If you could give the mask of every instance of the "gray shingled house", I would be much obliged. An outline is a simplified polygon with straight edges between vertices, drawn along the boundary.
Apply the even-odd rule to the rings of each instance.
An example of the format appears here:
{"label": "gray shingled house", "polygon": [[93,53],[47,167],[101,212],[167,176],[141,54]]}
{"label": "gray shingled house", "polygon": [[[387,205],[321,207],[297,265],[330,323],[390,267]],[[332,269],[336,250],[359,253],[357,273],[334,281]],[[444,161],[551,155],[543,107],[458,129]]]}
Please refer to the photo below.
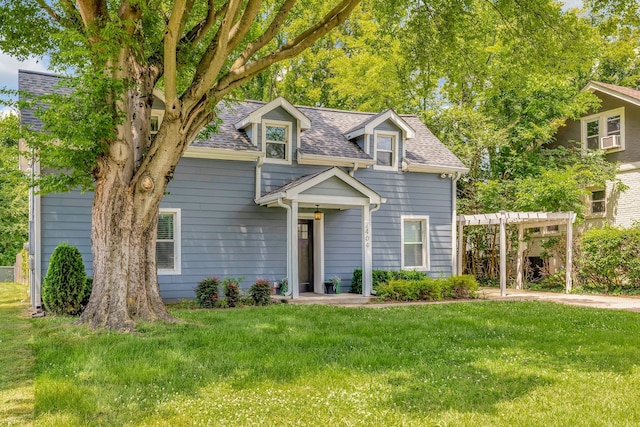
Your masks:
{"label": "gray shingled house", "polygon": [[[325,279],[335,276],[341,278],[343,291],[348,289],[354,269],[362,267],[364,274],[363,295],[371,294],[371,269],[418,269],[435,276],[450,276],[455,264],[455,182],[467,169],[429,130],[415,115],[399,115],[390,109],[378,114],[294,106],[281,97],[268,103],[251,101],[228,105],[221,103],[219,132],[207,139],[193,141],[178,165],[160,209],[157,250],[158,272],[162,296],[167,299],[193,298],[195,285],[206,276],[243,277],[242,287],[247,287],[260,278],[278,281],[288,277],[293,298],[304,292],[322,293]],[[81,249],[89,276],[92,272],[90,242],[92,194],[72,191],[61,194],[33,195],[33,224],[31,232],[31,251],[34,258],[34,285],[37,289],[47,268],[50,255],[58,243],[65,241]],[[35,93],[50,90],[57,79],[51,75],[22,71],[19,75],[20,89]],[[154,105],[152,128],[162,122],[163,104],[159,97]],[[24,112],[23,122],[37,127],[38,123],[30,112]]]}

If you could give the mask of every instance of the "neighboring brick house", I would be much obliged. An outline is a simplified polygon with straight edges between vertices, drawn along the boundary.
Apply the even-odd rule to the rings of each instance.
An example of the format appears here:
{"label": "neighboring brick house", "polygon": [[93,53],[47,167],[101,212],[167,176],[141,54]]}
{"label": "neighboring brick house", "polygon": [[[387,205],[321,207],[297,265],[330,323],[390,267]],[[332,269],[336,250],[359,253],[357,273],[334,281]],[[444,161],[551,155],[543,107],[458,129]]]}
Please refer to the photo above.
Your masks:
{"label": "neighboring brick house", "polygon": [[602,101],[599,108],[586,114],[580,120],[568,120],[565,126],[558,131],[556,138],[558,143],[567,146],[578,141],[590,149],[601,149],[605,151],[607,160],[618,163],[617,177],[629,188],[623,192],[615,192],[611,183],[604,188],[592,188],[590,198],[587,204],[585,215],[587,226],[608,224],[625,227],[631,226],[634,221],[640,220],[640,91],[634,89],[598,82],[591,82],[583,89],[594,93]]}
{"label": "neighboring brick house", "polygon": [[[354,269],[363,268],[363,294],[371,294],[371,269],[414,269],[424,271],[435,277],[451,275],[455,262],[456,179],[468,169],[429,130],[415,115],[399,115],[390,109],[378,114],[294,106],[281,97],[268,103],[251,101],[219,106],[219,132],[207,139],[193,142],[178,165],[160,207],[157,254],[160,291],[164,299],[193,298],[195,285],[206,276],[244,277],[243,288],[260,278],[274,281],[288,278],[293,298],[304,292],[323,292],[323,279],[338,276],[347,291]],[[88,274],[92,274],[90,233],[92,194],[74,191],[60,194],[33,195],[31,254],[34,259],[33,288],[38,289],[53,250],[59,242],[67,241],[82,251]],[[33,93],[42,93],[52,89],[57,80],[55,76],[21,70],[19,77],[20,90]],[[164,105],[158,97],[152,111],[152,130],[161,124]],[[37,120],[28,110],[23,113],[24,124],[38,126]]]}

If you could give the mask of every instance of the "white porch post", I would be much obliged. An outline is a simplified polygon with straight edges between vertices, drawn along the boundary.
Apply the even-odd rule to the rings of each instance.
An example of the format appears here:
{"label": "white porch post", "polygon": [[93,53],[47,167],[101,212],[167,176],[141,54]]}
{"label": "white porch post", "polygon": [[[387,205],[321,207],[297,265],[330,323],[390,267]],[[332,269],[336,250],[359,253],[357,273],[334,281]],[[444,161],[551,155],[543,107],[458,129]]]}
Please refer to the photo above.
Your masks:
{"label": "white porch post", "polygon": [[363,281],[362,292],[364,296],[371,296],[372,290],[372,252],[371,229],[371,218],[370,205],[368,204],[362,207],[362,256],[363,258],[362,263],[363,267],[362,269]]}
{"label": "white porch post", "polygon": [[506,283],[507,279],[506,272],[507,274],[506,267],[506,214],[503,210],[500,213],[500,273],[500,284],[501,296],[504,297],[506,296]]}
{"label": "white porch post", "polygon": [[566,271],[566,293],[570,293],[572,289],[572,251],[573,229],[573,223],[575,219],[575,213],[569,212],[569,217],[567,221],[566,244],[566,261],[565,265]]}
{"label": "white porch post", "polygon": [[524,253],[526,246],[524,240],[524,226],[519,224],[518,229],[518,244],[517,267],[517,276],[516,289],[523,289],[524,273]]}
{"label": "white porch post", "polygon": [[299,298],[298,259],[298,201],[291,201],[290,220],[290,228],[291,240],[290,244],[291,256],[290,262],[291,266],[291,276],[288,280],[292,290],[292,298]]}

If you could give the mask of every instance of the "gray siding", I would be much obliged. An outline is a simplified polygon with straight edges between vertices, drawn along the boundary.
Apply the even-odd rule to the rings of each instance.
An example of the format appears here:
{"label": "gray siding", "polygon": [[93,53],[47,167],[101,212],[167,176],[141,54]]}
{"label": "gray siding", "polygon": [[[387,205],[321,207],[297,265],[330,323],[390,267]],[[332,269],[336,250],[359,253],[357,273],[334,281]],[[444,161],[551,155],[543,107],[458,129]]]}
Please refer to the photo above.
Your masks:
{"label": "gray siding", "polygon": [[[607,159],[612,162],[619,162],[623,163],[640,161],[640,107],[603,93],[597,92],[598,96],[602,102],[598,110],[585,114],[585,116],[611,110],[622,107],[625,107],[625,150],[608,154]],[[557,144],[565,146],[571,146],[571,141],[581,141],[581,120],[568,120],[566,124],[563,128],[559,129],[556,136]]]}
{"label": "gray siding", "polygon": [[[193,287],[206,276],[243,277],[242,287],[246,288],[259,278],[279,280],[286,276],[286,213],[285,209],[260,207],[254,203],[255,163],[230,161],[183,158],[175,171],[175,179],[170,183],[161,207],[181,209],[182,275],[159,275],[162,297],[169,299],[194,297]],[[428,174],[374,171],[370,168],[357,170],[355,177],[386,198],[387,202],[372,216],[373,264],[374,269],[400,269],[400,242],[401,215],[428,215],[430,220],[430,245],[431,275],[451,274],[451,180]],[[45,274],[51,252],[59,242],[67,241],[81,250],[88,272],[91,276],[90,219],[92,195],[73,192],[42,196],[43,274]],[[345,288],[349,286],[353,269],[361,267],[361,209],[325,210],[325,277],[340,276]],[[323,167],[265,164],[263,168],[263,193],[303,175],[327,169]],[[343,191],[339,183],[329,181],[327,190],[334,186]]]}

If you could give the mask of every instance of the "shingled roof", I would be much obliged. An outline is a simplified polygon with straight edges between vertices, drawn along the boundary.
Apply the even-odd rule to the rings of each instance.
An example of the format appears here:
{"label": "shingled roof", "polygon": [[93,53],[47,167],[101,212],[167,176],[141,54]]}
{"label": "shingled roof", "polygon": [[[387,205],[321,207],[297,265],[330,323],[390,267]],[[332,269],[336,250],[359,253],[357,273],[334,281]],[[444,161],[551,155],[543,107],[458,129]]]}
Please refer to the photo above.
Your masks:
{"label": "shingled roof", "polygon": [[[18,70],[18,85],[20,92],[20,96],[21,100],[29,99],[53,93],[70,93],[71,89],[60,87],[61,78],[54,74],[24,70]],[[21,121],[23,125],[27,126],[33,130],[42,130],[43,124],[35,115],[33,109],[21,109]]]}
{"label": "shingled roof", "polygon": [[[295,107],[311,120],[311,128],[302,132],[300,139],[300,151],[304,154],[365,160],[373,160],[372,156],[364,152],[355,142],[349,140],[344,136],[351,130],[362,126],[379,116],[379,114],[299,106]],[[432,132],[414,115],[399,115],[415,132],[415,138],[406,139],[406,160],[409,164],[419,166],[431,166],[439,168],[466,169],[460,160],[434,136]],[[219,104],[219,117],[222,122],[218,133],[205,140],[194,141],[191,146],[241,150],[256,150],[243,130],[237,130],[234,124],[254,110],[263,106],[267,103],[254,101],[232,104]]]}
{"label": "shingled roof", "polygon": [[585,90],[599,90],[612,93],[617,96],[636,104],[640,104],[640,90],[638,90],[626,87],[611,84],[594,81],[592,81],[586,86]]}

